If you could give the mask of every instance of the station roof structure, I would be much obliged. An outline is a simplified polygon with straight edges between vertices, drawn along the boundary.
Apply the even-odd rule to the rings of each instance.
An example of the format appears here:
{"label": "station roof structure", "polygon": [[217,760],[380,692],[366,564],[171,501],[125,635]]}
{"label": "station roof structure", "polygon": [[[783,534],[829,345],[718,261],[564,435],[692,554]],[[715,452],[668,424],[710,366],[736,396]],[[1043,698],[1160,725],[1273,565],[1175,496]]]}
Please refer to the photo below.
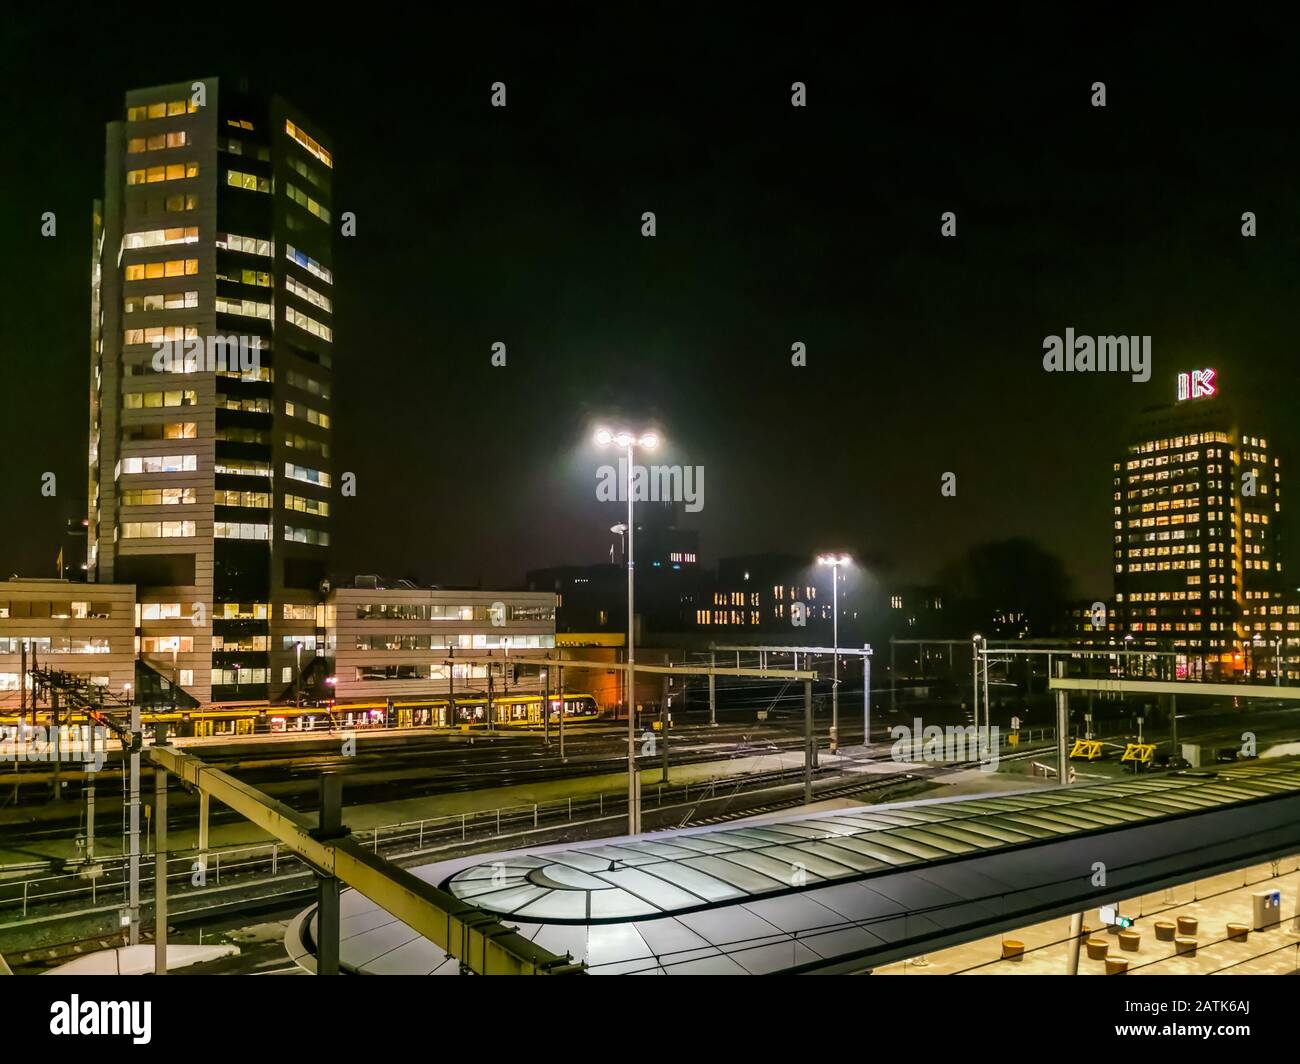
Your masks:
{"label": "station roof structure", "polygon": [[[860,971],[907,956],[1300,850],[1300,762],[1288,758],[1061,788],[881,805],[811,814],[778,815],[722,826],[687,828],[573,845],[547,846],[441,862],[412,870],[416,875],[501,918],[545,949],[583,962],[591,974],[651,973],[756,974],[783,971]],[[370,973],[455,973],[457,967],[438,948],[354,891],[342,898],[341,959],[345,969]],[[1104,869],[1105,888],[1096,886],[1098,865]]]}

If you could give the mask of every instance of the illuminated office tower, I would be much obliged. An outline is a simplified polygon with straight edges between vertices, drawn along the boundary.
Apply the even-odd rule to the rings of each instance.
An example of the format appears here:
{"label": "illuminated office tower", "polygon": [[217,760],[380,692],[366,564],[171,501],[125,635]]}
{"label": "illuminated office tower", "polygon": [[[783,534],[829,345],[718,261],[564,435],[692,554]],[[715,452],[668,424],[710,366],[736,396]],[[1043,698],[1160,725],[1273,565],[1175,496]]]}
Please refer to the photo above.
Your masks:
{"label": "illuminated office tower", "polygon": [[95,203],[92,260],[88,568],[91,581],[137,584],[139,660],[205,704],[276,699],[292,688],[299,659],[305,672],[322,647],[332,488],[331,445],[334,278],[333,157],[323,130],[278,96],[257,96],[214,77],[128,92],[120,119],[107,125],[104,199]]}
{"label": "illuminated office tower", "polygon": [[1247,666],[1241,643],[1250,634],[1250,616],[1278,596],[1282,587],[1278,527],[1281,505],[1279,460],[1271,454],[1268,438],[1240,428],[1233,408],[1219,394],[1213,370],[1180,375],[1174,403],[1147,411],[1134,427],[1124,460],[1113,465],[1113,530],[1116,603],[1122,631],[1134,649],[1148,648],[1174,652],[1178,676],[1213,677],[1239,672]]}

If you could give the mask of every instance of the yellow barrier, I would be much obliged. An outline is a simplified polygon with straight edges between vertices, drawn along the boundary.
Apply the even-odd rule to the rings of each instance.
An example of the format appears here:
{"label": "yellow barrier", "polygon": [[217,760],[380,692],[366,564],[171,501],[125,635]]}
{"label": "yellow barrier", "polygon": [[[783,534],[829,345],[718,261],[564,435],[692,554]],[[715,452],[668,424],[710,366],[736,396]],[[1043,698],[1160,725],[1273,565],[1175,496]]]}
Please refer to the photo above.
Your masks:
{"label": "yellow barrier", "polygon": [[1124,762],[1133,762],[1148,763],[1152,760],[1157,744],[1138,743],[1128,743],[1120,760]]}
{"label": "yellow barrier", "polygon": [[1099,759],[1102,755],[1102,742],[1098,740],[1076,739],[1072,750],[1069,756],[1072,759],[1085,759],[1089,761]]}

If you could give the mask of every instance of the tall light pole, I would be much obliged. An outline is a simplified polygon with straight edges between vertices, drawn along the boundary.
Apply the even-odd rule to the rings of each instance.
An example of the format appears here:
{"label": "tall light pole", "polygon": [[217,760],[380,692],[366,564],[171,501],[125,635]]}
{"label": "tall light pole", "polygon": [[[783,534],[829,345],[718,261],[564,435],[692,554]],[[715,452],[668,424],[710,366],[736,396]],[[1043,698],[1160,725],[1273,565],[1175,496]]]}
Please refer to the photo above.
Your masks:
{"label": "tall light pole", "polygon": [[627,629],[626,682],[628,705],[628,834],[639,834],[641,830],[640,801],[636,762],[634,628],[634,504],[633,481],[635,450],[638,446],[647,450],[654,450],[659,444],[659,435],[650,431],[635,434],[626,430],[616,432],[603,428],[596,431],[595,442],[602,447],[615,445],[626,450],[626,478],[627,511],[626,550],[628,620]]}
{"label": "tall light pole", "polygon": [[296,667],[295,674],[295,708],[301,708],[300,695],[301,661],[302,642],[298,640],[295,644]]}
{"label": "tall light pole", "polygon": [[840,568],[851,564],[851,558],[846,554],[825,554],[817,556],[818,565],[830,566],[832,570],[833,592],[833,674],[832,697],[832,720],[830,736],[830,744],[831,752],[836,752],[838,743],[838,574]]}

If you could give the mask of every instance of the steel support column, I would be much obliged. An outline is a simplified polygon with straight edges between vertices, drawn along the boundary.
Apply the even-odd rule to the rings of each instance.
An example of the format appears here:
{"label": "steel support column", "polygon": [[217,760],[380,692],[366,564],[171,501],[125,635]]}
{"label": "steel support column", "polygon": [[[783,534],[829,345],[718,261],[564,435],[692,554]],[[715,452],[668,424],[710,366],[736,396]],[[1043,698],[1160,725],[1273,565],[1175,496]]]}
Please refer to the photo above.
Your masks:
{"label": "steel support column", "polygon": [[804,798],[805,804],[810,804],[812,800],[812,773],[815,754],[815,738],[813,724],[812,699],[812,684],[810,680],[804,680],[804,728],[805,750],[804,773]]}
{"label": "steel support column", "polygon": [[[1068,729],[1068,691],[1059,688],[1056,693],[1057,766],[1058,772],[1058,782],[1063,785],[1068,783],[1068,753],[1067,749]],[[1056,661],[1057,677],[1064,677],[1065,661]]]}
{"label": "steel support column", "polygon": [[[340,883],[337,877],[317,870],[318,892],[317,923],[315,937],[317,949],[317,975],[337,975],[339,971],[340,927]],[[334,774],[325,774],[320,777],[318,840],[325,842],[347,836],[347,832],[342,830],[342,778]]]}
{"label": "steel support column", "polygon": [[[162,768],[155,766],[155,824],[156,838],[154,858],[155,927],[154,938],[155,965],[154,975],[163,975],[167,974],[167,932],[168,910],[167,881],[167,800],[168,774]],[[156,744],[161,739],[160,735],[155,738]]]}

